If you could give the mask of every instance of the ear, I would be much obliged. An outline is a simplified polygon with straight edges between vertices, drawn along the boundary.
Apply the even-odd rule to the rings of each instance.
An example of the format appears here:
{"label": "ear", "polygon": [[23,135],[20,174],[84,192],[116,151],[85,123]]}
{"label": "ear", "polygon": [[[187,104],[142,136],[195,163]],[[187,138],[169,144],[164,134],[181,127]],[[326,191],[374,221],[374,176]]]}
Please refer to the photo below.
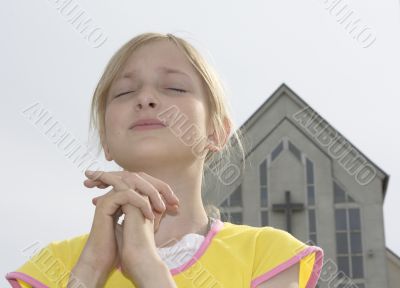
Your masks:
{"label": "ear", "polygon": [[225,146],[229,136],[231,132],[232,126],[231,128],[230,121],[226,118],[224,118],[224,131],[221,136],[220,134],[220,139],[218,139],[214,128],[213,131],[209,136],[208,134],[208,140],[209,144],[207,146],[210,150],[215,152],[220,150]]}
{"label": "ear", "polygon": [[108,161],[112,161],[113,159],[110,152],[109,148],[104,138],[105,137],[101,137],[101,142],[104,152],[105,157]]}

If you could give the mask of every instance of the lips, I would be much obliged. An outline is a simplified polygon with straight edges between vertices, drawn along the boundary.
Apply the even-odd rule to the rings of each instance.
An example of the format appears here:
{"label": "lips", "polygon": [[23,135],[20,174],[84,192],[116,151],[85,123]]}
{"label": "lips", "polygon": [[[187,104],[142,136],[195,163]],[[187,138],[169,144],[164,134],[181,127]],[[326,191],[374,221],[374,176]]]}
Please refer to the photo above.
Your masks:
{"label": "lips", "polygon": [[136,121],[131,124],[129,129],[133,129],[133,128],[138,126],[155,125],[160,125],[165,127],[167,125],[161,121],[157,119],[153,118],[148,118],[146,119],[141,119]]}

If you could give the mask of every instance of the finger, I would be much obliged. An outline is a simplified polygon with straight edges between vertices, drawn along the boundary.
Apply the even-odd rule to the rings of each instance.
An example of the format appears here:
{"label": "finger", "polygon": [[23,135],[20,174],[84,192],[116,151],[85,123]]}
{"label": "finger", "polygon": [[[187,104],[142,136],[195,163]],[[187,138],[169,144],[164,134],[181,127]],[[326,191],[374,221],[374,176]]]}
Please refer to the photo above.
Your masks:
{"label": "finger", "polygon": [[97,196],[93,198],[92,197],[92,202],[96,207],[98,200],[99,202],[99,199],[103,198],[111,194],[115,193],[117,192],[113,189],[112,189],[106,193],[102,195]]}
{"label": "finger", "polygon": [[179,205],[179,199],[175,194],[169,185],[163,181],[148,174],[144,172],[132,172],[124,170],[122,171],[114,171],[106,172],[114,175],[123,176],[127,176],[132,173],[135,173],[146,180],[154,186],[158,191],[160,193],[164,196],[165,201],[164,201],[167,206],[170,205],[175,205],[173,204]]}
{"label": "finger", "polygon": [[85,170],[85,174],[89,179],[94,180],[99,180],[106,184],[111,185],[117,190],[121,190],[128,189],[130,188],[122,181],[121,180],[122,177],[113,173],[102,171],[91,171],[94,173],[90,173],[91,172],[87,170],[86,172]]}
{"label": "finger", "polygon": [[[133,247],[139,244],[138,248],[143,247],[141,248],[149,247],[146,245],[153,244],[150,242],[154,242],[154,237],[153,233],[144,233],[145,225],[151,225],[151,231],[147,232],[154,232],[154,218],[148,221],[147,217],[143,217],[141,211],[132,205],[125,204],[121,207],[124,211],[125,215],[123,226],[123,241],[124,245],[128,250],[123,251],[123,253],[129,253],[129,246]],[[150,205],[148,196],[141,196],[147,198],[146,200],[148,203]]]}
{"label": "finger", "polygon": [[158,190],[150,183],[136,173],[128,173],[126,176],[122,177],[122,181],[124,181],[128,186],[144,195],[147,195],[150,199],[150,201],[152,205],[156,210],[160,212],[164,212],[166,210],[166,206]]}
{"label": "finger", "polygon": [[110,186],[110,185],[107,184],[102,182],[103,181],[97,180],[85,179],[87,180],[84,180],[83,184],[88,188],[98,187],[99,188],[106,188]]}
{"label": "finger", "polygon": [[103,171],[95,170],[96,171],[89,170],[85,170],[84,174],[86,174],[84,175],[90,179],[94,180],[98,179],[99,176],[104,173]]}
{"label": "finger", "polygon": [[137,192],[132,189],[128,190],[118,191],[118,192],[107,195],[99,199],[98,202],[101,205],[96,205],[96,207],[101,207],[106,215],[113,216],[117,211],[120,207],[126,204],[130,204],[140,209],[145,217],[151,220],[155,218],[150,204],[146,197]]}
{"label": "finger", "polygon": [[[157,191],[161,194],[159,195],[165,200],[163,201],[166,206],[166,210],[169,212],[176,213],[178,209],[179,205],[179,200],[173,192],[171,188],[166,183],[143,172],[139,172],[138,174],[140,174],[145,177],[149,179],[155,183],[157,187],[159,187],[160,191]],[[112,171],[110,172],[102,172],[109,174],[114,175],[119,179],[123,178],[120,176],[124,175],[128,175],[133,172],[125,171]],[[95,172],[98,179],[93,181],[98,181],[102,183],[104,183],[100,180],[103,179],[99,176],[101,171],[93,171]],[[109,186],[108,184],[98,185],[99,188],[105,188]],[[89,178],[93,176],[85,172]],[[169,202],[167,201],[169,198]]]}
{"label": "finger", "polygon": [[92,199],[92,203],[95,205],[96,205],[98,198],[101,197],[101,196],[97,197],[96,197]]}
{"label": "finger", "polygon": [[177,204],[175,205],[179,205],[179,200],[169,185],[163,181],[154,177],[143,172],[138,172],[137,174],[152,184],[162,195],[168,204],[172,205]]}
{"label": "finger", "polygon": [[116,265],[117,265],[121,266],[120,260],[120,256],[122,252],[122,248],[123,242],[122,243],[123,231],[123,225],[117,223],[114,230],[115,236],[117,243],[118,252],[116,258]]}
{"label": "finger", "polygon": [[179,207],[179,205],[178,204],[174,204],[172,205],[168,203],[165,199],[165,198],[161,193],[160,195],[161,197],[166,206],[166,213],[167,211],[170,215],[172,211],[173,215],[174,214],[178,211]]}
{"label": "finger", "polygon": [[157,232],[160,226],[160,223],[163,217],[165,217],[165,213],[158,213],[157,211],[153,211],[154,215],[155,215],[154,226],[154,233]]}

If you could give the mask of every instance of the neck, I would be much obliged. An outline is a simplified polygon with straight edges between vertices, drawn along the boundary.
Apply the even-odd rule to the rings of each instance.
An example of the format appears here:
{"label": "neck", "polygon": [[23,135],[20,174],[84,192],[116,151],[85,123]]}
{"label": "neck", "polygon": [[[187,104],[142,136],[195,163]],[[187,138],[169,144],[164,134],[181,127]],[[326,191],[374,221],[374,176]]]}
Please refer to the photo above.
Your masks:
{"label": "neck", "polygon": [[155,241],[157,247],[164,247],[173,245],[177,241],[178,241],[185,235],[189,233],[196,233],[204,236],[207,233],[208,219],[201,197],[202,170],[203,168],[201,164],[194,164],[188,167],[173,167],[169,166],[167,169],[164,167],[150,167],[153,169],[133,169],[128,171],[142,171],[156,178],[161,180],[169,185],[180,201],[179,209],[176,214],[164,214],[161,220],[159,228],[154,235]]}

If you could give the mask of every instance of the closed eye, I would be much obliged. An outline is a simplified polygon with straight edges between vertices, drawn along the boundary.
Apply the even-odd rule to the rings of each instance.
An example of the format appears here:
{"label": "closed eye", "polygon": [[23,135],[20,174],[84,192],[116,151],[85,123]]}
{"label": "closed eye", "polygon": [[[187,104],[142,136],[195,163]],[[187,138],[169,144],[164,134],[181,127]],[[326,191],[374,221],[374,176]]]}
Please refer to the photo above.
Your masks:
{"label": "closed eye", "polygon": [[[174,88],[167,88],[167,89],[178,92],[179,93],[186,93],[187,91],[182,89]],[[133,91],[129,91],[127,92],[121,93],[115,96],[114,98],[128,94],[132,92],[135,92]]]}
{"label": "closed eye", "polygon": [[127,92],[121,93],[115,96],[114,98],[116,98],[120,96],[122,96],[128,94],[132,92],[135,92],[133,91],[129,91]]}
{"label": "closed eye", "polygon": [[167,88],[167,89],[179,92],[179,93],[183,93],[188,92],[186,90],[175,88]]}

